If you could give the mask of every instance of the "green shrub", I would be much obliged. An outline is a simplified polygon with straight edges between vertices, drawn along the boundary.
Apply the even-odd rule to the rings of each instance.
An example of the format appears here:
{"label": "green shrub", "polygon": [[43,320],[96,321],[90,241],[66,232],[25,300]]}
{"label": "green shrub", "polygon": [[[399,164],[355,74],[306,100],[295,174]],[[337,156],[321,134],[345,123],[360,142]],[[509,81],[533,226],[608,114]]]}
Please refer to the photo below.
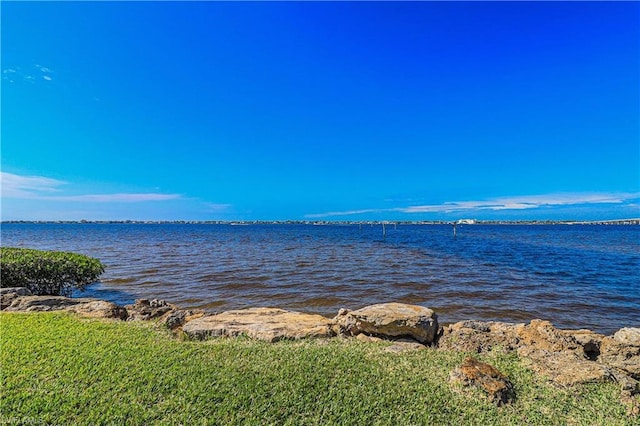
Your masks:
{"label": "green shrub", "polygon": [[0,251],[0,287],[26,287],[35,295],[70,295],[73,288],[82,290],[89,284],[95,282],[104,271],[104,267],[99,260],[83,255],[66,252],[46,251],[21,248],[12,248],[2,247]]}

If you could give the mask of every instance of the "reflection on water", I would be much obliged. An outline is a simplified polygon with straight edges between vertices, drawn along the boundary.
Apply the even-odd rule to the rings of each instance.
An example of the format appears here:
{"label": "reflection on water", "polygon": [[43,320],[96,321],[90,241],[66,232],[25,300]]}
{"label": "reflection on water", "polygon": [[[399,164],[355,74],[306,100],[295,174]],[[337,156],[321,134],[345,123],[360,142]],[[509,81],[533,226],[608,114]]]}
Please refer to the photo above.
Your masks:
{"label": "reflection on water", "polygon": [[135,298],[164,298],[180,306],[218,311],[255,306],[273,306],[333,316],[343,307],[354,309],[370,304],[393,301],[423,305],[435,309],[443,323],[466,319],[525,321],[535,318],[549,319],[561,327],[584,327],[608,333],[623,326],[640,326],[640,226],[460,226],[455,240],[449,226],[389,226],[384,239],[380,227],[279,225],[234,226],[225,225],[41,224],[2,224],[2,245],[73,251],[100,258],[107,268],[101,282],[90,287],[82,296],[102,298],[123,304],[132,303]]}

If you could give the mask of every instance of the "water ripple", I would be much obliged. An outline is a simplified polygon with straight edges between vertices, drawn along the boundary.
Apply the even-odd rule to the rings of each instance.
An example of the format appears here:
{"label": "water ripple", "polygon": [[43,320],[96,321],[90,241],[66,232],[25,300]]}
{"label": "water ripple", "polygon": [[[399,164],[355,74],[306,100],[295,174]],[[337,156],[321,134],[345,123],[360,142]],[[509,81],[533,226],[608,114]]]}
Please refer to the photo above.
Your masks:
{"label": "water ripple", "polygon": [[131,303],[136,298],[164,298],[181,306],[218,311],[254,306],[273,306],[317,313],[332,318],[342,306],[353,310],[369,304],[393,301],[418,304],[435,309],[443,323],[469,319],[508,321],[525,321],[535,318],[547,319],[562,327],[584,327],[608,333],[624,326],[640,326],[640,227],[626,226],[462,226],[454,240],[448,226],[400,226],[387,228],[387,237],[383,239],[379,227],[335,226],[119,225],[2,224],[2,246],[18,246],[79,252],[101,259],[107,267],[100,283],[92,286],[82,295],[99,297],[121,303]]}

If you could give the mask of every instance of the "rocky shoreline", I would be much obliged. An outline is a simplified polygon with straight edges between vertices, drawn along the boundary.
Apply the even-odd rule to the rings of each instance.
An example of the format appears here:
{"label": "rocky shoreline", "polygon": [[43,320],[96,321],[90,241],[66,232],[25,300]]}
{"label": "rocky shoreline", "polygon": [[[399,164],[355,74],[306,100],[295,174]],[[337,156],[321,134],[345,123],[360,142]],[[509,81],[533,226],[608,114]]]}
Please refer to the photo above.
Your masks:
{"label": "rocky shoreline", "polygon": [[[134,305],[121,306],[103,300],[84,298],[70,298],[59,296],[34,296],[25,288],[1,288],[0,293],[0,309],[7,312],[69,311],[85,317],[132,321],[155,321],[180,334],[199,340],[244,335],[254,339],[270,342],[286,339],[353,337],[363,340],[386,340],[392,343],[385,349],[393,353],[431,348],[476,354],[496,350],[515,353],[535,372],[545,377],[556,386],[568,386],[597,382],[614,382],[620,385],[622,401],[628,405],[630,414],[637,416],[640,412],[640,328],[623,328],[608,337],[588,330],[570,330],[556,329],[549,321],[537,320],[520,324],[498,322],[464,321],[442,327],[435,312],[425,307],[398,303],[386,303],[368,306],[354,311],[341,309],[334,318],[273,308],[251,308],[208,314],[198,310],[185,310],[162,300],[137,300]],[[515,397],[512,386],[507,377],[491,366],[470,357],[451,373],[451,382],[477,386],[485,390],[491,400],[499,405],[513,401]]]}

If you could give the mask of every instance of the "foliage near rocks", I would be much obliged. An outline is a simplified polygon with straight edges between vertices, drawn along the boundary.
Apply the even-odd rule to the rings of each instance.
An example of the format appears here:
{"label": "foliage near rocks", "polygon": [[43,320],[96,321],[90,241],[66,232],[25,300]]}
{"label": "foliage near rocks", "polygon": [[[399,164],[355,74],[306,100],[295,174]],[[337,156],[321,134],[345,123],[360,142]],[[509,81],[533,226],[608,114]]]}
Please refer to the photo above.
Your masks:
{"label": "foliage near rocks", "polygon": [[619,402],[619,386],[614,383],[597,383],[564,388],[555,387],[525,367],[514,352],[490,351],[476,355],[480,361],[489,363],[509,378],[518,397],[512,404],[497,408],[480,390],[468,389],[461,391],[448,383],[449,373],[463,362],[466,353],[431,348],[400,353],[390,353],[384,350],[393,343],[339,338],[270,343],[240,338],[224,338],[205,342],[173,340],[167,331],[145,322],[121,322],[79,318],[67,313],[0,313],[0,424],[16,421],[50,424],[349,424],[355,425],[438,424],[601,424],[614,425],[637,424],[637,418],[627,417],[625,406]]}
{"label": "foliage near rocks", "polygon": [[82,291],[89,284],[95,282],[104,271],[104,265],[98,260],[84,255],[66,252],[46,251],[22,248],[15,248],[1,247],[0,252],[0,287],[26,287],[35,295],[69,295],[74,287]]}

